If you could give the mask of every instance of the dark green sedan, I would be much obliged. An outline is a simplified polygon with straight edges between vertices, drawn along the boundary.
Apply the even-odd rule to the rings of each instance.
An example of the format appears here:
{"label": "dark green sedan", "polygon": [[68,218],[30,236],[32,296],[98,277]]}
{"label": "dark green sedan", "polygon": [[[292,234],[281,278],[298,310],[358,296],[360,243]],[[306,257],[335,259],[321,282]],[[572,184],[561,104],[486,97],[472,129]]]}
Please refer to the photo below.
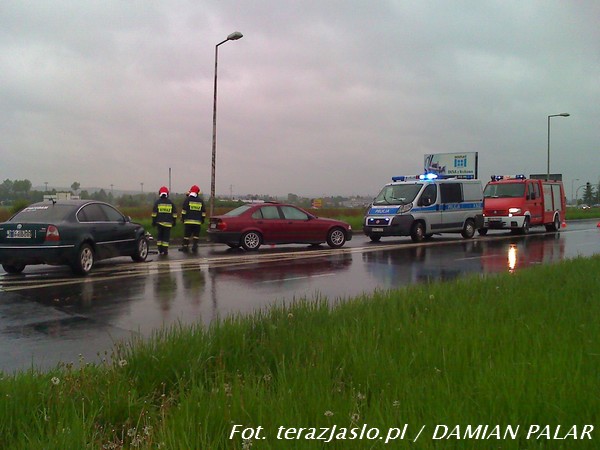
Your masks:
{"label": "dark green sedan", "polygon": [[0,225],[0,262],[7,273],[14,274],[22,272],[27,265],[41,264],[60,265],[69,265],[76,274],[85,275],[90,272],[96,261],[117,256],[129,256],[135,261],[144,262],[148,254],[148,241],[145,230],[141,225],[134,223],[111,205],[102,202],[87,200],[60,200],[35,203],[25,208]]}

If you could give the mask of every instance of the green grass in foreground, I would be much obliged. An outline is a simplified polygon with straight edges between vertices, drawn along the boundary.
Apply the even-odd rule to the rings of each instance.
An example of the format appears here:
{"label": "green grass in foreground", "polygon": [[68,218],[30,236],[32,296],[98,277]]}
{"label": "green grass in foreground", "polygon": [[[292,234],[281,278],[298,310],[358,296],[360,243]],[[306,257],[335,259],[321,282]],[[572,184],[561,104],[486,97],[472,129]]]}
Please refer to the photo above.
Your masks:
{"label": "green grass in foreground", "polygon": [[[562,427],[561,436],[576,424],[579,437],[584,425],[600,426],[600,256],[499,275],[414,286],[394,292],[379,292],[329,308],[325,299],[273,308],[250,317],[225,320],[208,329],[176,327],[158,332],[152,339],[117,348],[113,364],[62,366],[48,373],[29,372],[3,376],[0,385],[0,448],[25,449],[139,448],[194,449],[363,449],[368,448],[597,449],[600,430],[592,431],[593,440],[566,440],[526,439],[528,427],[533,424]],[[386,434],[389,427],[409,426],[405,438],[385,445],[383,440],[277,440],[278,427],[361,427],[365,424]],[[519,428],[516,439],[488,440],[462,439],[432,440],[433,430],[437,424],[468,426],[484,425]],[[244,441],[239,434],[229,440],[233,424],[263,428],[264,440]],[[409,442],[425,424],[425,430],[415,445]]]}

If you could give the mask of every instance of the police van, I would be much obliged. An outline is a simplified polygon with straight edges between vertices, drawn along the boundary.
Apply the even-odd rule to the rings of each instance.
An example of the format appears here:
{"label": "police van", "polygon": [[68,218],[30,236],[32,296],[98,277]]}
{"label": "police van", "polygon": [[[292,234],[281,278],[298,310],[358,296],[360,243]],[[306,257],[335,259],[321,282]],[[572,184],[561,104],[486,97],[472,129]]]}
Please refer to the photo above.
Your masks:
{"label": "police van", "polygon": [[447,178],[434,174],[426,174],[413,177],[400,176],[392,178],[392,182],[384,186],[371,205],[364,219],[363,231],[372,241],[377,242],[383,237],[394,236],[410,236],[413,242],[420,242],[438,233],[461,233],[466,240],[472,238],[477,230],[483,228],[483,189],[480,181],[472,179]]}

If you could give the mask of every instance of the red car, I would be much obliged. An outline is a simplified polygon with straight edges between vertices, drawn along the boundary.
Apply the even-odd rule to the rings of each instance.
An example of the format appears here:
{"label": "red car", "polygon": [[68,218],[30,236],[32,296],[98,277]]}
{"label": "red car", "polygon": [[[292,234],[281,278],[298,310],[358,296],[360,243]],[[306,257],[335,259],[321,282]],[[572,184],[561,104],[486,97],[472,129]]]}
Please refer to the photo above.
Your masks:
{"label": "red car", "polygon": [[246,251],[256,250],[263,244],[307,244],[316,245],[326,242],[331,248],[339,248],[352,238],[352,230],[349,224],[337,220],[317,217],[300,208],[292,205],[273,202],[243,205],[225,214],[211,217],[207,231],[210,242],[223,243],[232,248],[243,247]]}

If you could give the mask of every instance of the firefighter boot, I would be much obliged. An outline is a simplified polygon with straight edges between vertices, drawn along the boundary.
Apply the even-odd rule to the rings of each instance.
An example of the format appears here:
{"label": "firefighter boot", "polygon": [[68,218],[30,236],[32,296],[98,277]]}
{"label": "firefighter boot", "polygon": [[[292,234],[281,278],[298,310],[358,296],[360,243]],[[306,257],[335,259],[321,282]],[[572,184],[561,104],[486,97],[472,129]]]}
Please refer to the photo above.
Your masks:
{"label": "firefighter boot", "polygon": [[183,240],[182,245],[179,249],[179,251],[186,253],[189,251],[189,239],[184,237]]}

